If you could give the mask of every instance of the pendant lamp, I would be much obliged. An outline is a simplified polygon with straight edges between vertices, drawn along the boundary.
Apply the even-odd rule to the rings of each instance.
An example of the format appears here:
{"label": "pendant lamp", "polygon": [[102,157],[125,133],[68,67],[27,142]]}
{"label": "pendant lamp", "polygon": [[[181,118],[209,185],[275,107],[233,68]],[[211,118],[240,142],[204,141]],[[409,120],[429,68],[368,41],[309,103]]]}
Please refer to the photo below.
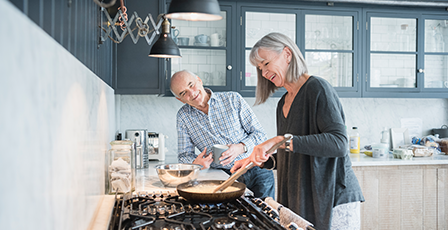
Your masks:
{"label": "pendant lamp", "polygon": [[222,18],[218,1],[216,0],[172,0],[169,7],[166,17],[173,19],[193,21],[212,21],[221,20]]}
{"label": "pendant lamp", "polygon": [[150,51],[149,57],[167,58],[177,58],[181,57],[180,51],[178,47],[174,42],[171,37],[170,32],[170,25],[169,20],[165,18],[162,24],[162,33],[161,33],[159,38],[153,45]]}

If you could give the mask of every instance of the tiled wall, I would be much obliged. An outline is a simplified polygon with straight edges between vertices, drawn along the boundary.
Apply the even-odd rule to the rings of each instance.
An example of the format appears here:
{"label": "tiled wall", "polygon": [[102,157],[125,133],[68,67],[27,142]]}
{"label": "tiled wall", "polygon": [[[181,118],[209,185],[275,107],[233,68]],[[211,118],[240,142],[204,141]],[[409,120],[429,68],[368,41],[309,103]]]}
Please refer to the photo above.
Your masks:
{"label": "tiled wall", "polygon": [[110,147],[109,142],[114,138],[115,124],[114,91],[91,71],[46,33],[7,1],[0,0],[0,7],[3,11],[3,16],[9,23],[4,23],[0,41],[0,88],[3,98],[0,102],[0,141],[2,148],[0,155],[0,170],[2,177],[0,197],[0,221],[2,229],[37,229],[41,230],[60,229],[68,230],[81,229],[88,229],[99,203],[104,195],[105,153]]}
{"label": "tiled wall", "polygon": [[[421,126],[423,135],[429,135],[431,128],[437,128],[444,124],[448,124],[448,99],[407,99],[403,98],[399,99],[383,98],[341,98],[346,118],[346,123],[347,127],[357,126],[361,135],[361,146],[374,143],[379,142],[381,132],[383,127],[392,128],[401,128],[401,118],[420,118],[422,122]],[[178,109],[184,104],[172,97],[159,97],[151,95],[116,95],[117,119],[117,129],[122,132],[128,129],[141,128],[156,132],[160,132],[167,135],[166,146],[168,150],[166,155],[175,155],[177,150],[176,116]],[[252,108],[257,117],[267,133],[268,138],[276,135],[276,116],[275,111],[279,98],[270,97],[265,104],[253,106],[255,99],[251,97],[244,98]]]}

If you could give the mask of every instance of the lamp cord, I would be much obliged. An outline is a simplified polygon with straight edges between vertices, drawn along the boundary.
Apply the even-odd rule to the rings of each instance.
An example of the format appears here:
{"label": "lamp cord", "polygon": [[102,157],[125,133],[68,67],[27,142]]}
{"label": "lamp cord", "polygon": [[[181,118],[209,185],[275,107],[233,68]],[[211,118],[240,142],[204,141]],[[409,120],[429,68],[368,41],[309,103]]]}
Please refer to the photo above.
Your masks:
{"label": "lamp cord", "polygon": [[111,2],[106,4],[107,3],[103,3],[98,0],[93,0],[97,5],[104,8],[108,8],[112,6],[116,3],[116,0],[111,0]]}

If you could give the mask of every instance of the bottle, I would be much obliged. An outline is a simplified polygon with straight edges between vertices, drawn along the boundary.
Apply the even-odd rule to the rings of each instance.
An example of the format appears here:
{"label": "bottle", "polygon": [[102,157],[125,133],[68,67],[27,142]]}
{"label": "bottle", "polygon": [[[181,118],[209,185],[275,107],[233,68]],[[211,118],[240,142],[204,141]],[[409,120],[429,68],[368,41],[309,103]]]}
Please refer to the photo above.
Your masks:
{"label": "bottle", "polygon": [[381,138],[380,143],[385,144],[387,144],[387,148],[390,149],[389,142],[390,138],[389,136],[389,132],[387,128],[385,127],[383,127],[383,131],[381,133]]}
{"label": "bottle", "polygon": [[360,153],[360,136],[358,132],[357,127],[353,127],[351,132],[350,135],[350,153]]}
{"label": "bottle", "polygon": [[113,194],[117,193],[122,194],[134,191],[135,189],[135,164],[133,150],[132,148],[133,142],[128,140],[116,140],[111,142],[111,148],[108,152],[107,161],[108,165],[107,170],[107,177],[106,190],[109,194]]}

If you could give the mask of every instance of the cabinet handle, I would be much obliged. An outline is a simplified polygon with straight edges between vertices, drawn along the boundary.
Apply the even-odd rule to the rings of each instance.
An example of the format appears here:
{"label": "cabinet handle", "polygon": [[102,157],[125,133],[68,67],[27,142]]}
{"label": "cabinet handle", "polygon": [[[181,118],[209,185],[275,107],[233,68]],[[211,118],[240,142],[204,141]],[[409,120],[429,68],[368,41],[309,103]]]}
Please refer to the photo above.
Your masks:
{"label": "cabinet handle", "polygon": [[233,67],[230,65],[228,65],[227,68],[228,70],[232,70]]}
{"label": "cabinet handle", "polygon": [[424,73],[424,69],[418,69],[419,74],[420,73]]}

